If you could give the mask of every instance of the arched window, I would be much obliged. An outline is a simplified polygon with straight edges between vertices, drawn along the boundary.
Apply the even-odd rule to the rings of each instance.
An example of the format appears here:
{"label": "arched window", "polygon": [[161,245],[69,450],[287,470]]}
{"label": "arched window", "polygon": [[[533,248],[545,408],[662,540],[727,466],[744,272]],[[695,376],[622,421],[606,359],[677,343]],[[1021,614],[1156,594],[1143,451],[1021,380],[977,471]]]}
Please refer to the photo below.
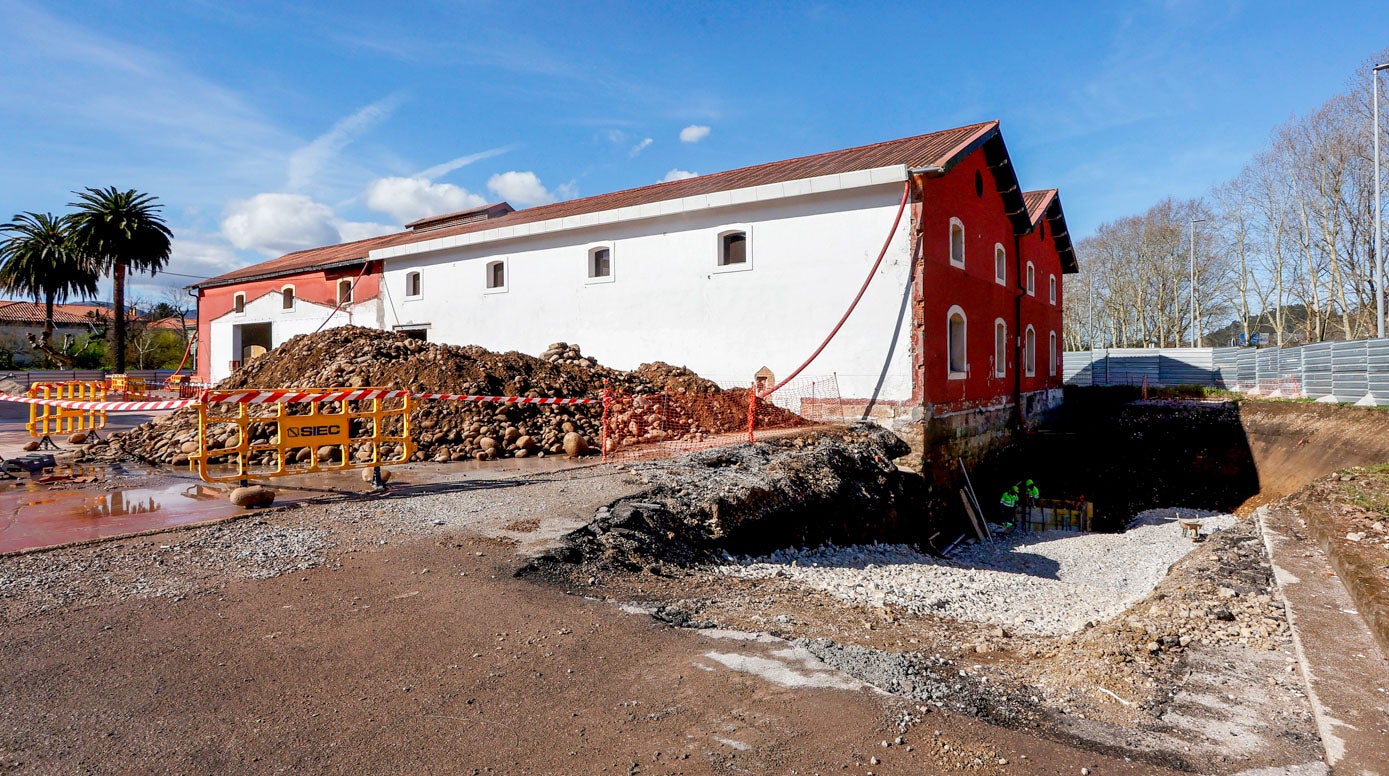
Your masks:
{"label": "arched window", "polygon": [[1002,285],[1006,285],[1007,265],[1006,252],[1002,244],[995,244],[995,279],[998,284]]}
{"label": "arched window", "polygon": [[1029,295],[1035,295],[1035,269],[1032,262],[1028,262],[1026,266],[1026,293]]}
{"label": "arched window", "polygon": [[486,266],[486,288],[489,290],[502,290],[506,288],[506,271],[505,262],[501,260],[489,262]]}
{"label": "arched window", "polygon": [[588,278],[592,280],[612,278],[612,251],[609,246],[591,248],[588,253]]}
{"label": "arched window", "polygon": [[745,265],[748,261],[747,240],[747,232],[739,231],[724,232],[719,237],[719,257],[718,262],[719,266]]}
{"label": "arched window", "polygon": [[954,306],[948,311],[947,330],[947,348],[949,372],[949,379],[964,379],[967,375],[968,368],[967,355],[967,323],[963,310],[958,306]]}
{"label": "arched window", "polygon": [[1054,377],[1057,373],[1058,359],[1058,340],[1056,331],[1051,331],[1049,337],[1049,375]]}
{"label": "arched window", "polygon": [[965,232],[962,222],[957,218],[951,217],[950,222],[949,260],[952,265],[961,268],[965,268]]}
{"label": "arched window", "polygon": [[244,293],[235,293],[233,301],[233,311],[238,314],[246,312],[245,311],[246,298]]}
{"label": "arched window", "polygon": [[1053,305],[1057,304],[1058,298],[1058,286],[1056,277],[1054,274],[1049,276],[1049,293],[1050,303]]}
{"label": "arched window", "polygon": [[418,271],[411,271],[406,274],[405,279],[405,296],[408,298],[421,296],[422,292],[421,273]]}
{"label": "arched window", "polygon": [[351,303],[353,294],[353,281],[349,279],[343,279],[338,282],[338,304],[342,305]]}
{"label": "arched window", "polygon": [[1005,321],[1000,318],[995,320],[994,363],[994,371],[996,377],[1006,377],[1007,357],[1007,326]]}
{"label": "arched window", "polygon": [[281,292],[282,296],[282,310],[293,310],[295,305],[295,286],[289,285],[282,288]]}
{"label": "arched window", "polygon": [[1030,324],[1026,330],[1024,341],[1024,351],[1023,356],[1026,376],[1035,376],[1035,358],[1036,336],[1035,331]]}

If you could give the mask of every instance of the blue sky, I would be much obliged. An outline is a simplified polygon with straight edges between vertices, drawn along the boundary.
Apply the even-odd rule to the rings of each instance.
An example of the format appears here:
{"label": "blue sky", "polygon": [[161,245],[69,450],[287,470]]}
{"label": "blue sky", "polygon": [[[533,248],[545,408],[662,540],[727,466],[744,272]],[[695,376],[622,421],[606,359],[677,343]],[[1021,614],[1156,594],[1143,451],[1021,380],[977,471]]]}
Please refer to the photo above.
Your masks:
{"label": "blue sky", "polygon": [[[0,217],[27,210],[64,210],[75,188],[112,185],[150,192],[161,199],[177,240],[170,272],[205,277],[290,250],[381,233],[428,212],[506,198],[518,207],[901,137],[998,118],[1024,188],[1060,187],[1072,231],[1082,237],[1104,221],[1139,211],[1167,196],[1196,196],[1237,172],[1279,123],[1348,88],[1363,60],[1389,45],[1389,2],[1202,2],[630,3],[415,2],[306,4],[210,1],[37,3],[0,0],[7,41],[0,62]],[[171,274],[140,285],[148,298],[193,280]]]}

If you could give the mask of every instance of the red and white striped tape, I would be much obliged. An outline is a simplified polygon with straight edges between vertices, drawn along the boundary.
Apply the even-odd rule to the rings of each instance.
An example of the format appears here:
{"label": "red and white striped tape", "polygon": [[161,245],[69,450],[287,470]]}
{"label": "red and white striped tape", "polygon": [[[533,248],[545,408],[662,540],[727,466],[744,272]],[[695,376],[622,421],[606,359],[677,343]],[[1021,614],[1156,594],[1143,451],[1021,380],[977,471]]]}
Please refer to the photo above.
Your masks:
{"label": "red and white striped tape", "polygon": [[598,403],[602,400],[583,398],[522,397],[489,396],[431,393],[411,394],[417,399],[515,404],[566,405],[576,405]]}
{"label": "red and white striped tape", "polygon": [[177,409],[204,403],[243,403],[250,404],[343,401],[356,401],[399,398],[409,395],[416,399],[509,404],[570,405],[596,404],[601,400],[585,398],[493,396],[433,393],[411,394],[402,390],[355,389],[346,391],[324,392],[264,391],[207,391],[200,398],[154,401],[91,401],[44,399],[0,394],[0,400],[73,409],[112,412],[136,412]]}
{"label": "red and white striped tape", "polygon": [[198,404],[200,399],[188,399],[135,402],[88,401],[34,398],[4,394],[0,394],[0,400],[28,404],[33,404],[71,409],[113,412],[136,412],[177,409]]}
{"label": "red and white striped tape", "polygon": [[236,391],[208,391],[202,395],[207,403],[244,403],[248,404],[338,401],[350,401],[398,398],[406,396],[409,392],[398,390],[368,389],[355,389],[346,391],[316,392],[235,390]]}

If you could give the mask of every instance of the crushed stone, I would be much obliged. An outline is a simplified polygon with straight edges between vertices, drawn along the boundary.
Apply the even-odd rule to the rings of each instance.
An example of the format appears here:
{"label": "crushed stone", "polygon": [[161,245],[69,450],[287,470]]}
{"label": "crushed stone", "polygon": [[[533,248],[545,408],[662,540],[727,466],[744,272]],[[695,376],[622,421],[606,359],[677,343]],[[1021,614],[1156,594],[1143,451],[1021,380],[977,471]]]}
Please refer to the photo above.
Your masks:
{"label": "crushed stone", "polygon": [[850,602],[1009,628],[1025,634],[1056,636],[1077,632],[1088,623],[1111,619],[1148,594],[1166,575],[1170,567],[1197,546],[1182,535],[1177,519],[1201,518],[1203,535],[1232,526],[1235,516],[1194,509],[1150,509],[1139,514],[1125,532],[1111,534],[1059,532],[1016,533],[973,545],[949,559],[929,556],[906,545],[863,545],[842,547],[831,544],[811,549],[782,550],[763,557],[739,558],[718,568],[719,573],[746,579],[787,578]]}

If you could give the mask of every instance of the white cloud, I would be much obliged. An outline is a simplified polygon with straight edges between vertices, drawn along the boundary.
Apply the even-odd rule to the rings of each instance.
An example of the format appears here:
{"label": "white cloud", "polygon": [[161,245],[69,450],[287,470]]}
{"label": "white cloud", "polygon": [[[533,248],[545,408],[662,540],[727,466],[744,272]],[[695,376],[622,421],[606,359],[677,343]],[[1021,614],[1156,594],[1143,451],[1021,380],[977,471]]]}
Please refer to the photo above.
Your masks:
{"label": "white cloud", "polygon": [[525,207],[553,203],[558,198],[543,186],[538,177],[532,172],[509,171],[491,176],[487,183],[487,187],[501,198],[516,207]]}
{"label": "white cloud", "polygon": [[485,198],[452,184],[444,183],[433,183],[425,177],[389,177],[375,180],[368,184],[365,191],[365,203],[370,209],[389,215],[398,223],[403,224],[423,217],[481,206],[487,204]]}
{"label": "white cloud", "polygon": [[687,179],[697,177],[700,173],[678,169],[671,169],[659,182],[668,182]]}
{"label": "white cloud", "polygon": [[647,148],[654,143],[654,138],[647,137],[632,147],[629,151],[629,157],[634,158],[641,153]]}
{"label": "white cloud", "polygon": [[288,163],[288,185],[291,189],[300,190],[312,185],[318,172],[346,147],[374,125],[390,116],[399,100],[392,97],[365,106],[335,123],[331,129],[291,154]]}
{"label": "white cloud", "polygon": [[709,135],[711,131],[710,126],[700,125],[690,125],[681,130],[679,136],[681,141],[685,143],[697,143]]}
{"label": "white cloud", "polygon": [[245,200],[235,200],[228,205],[221,227],[223,236],[238,249],[253,250],[270,256],[374,236],[394,231],[394,227],[368,222],[352,222],[338,218],[332,208],[301,194],[281,193],[262,193]]}

